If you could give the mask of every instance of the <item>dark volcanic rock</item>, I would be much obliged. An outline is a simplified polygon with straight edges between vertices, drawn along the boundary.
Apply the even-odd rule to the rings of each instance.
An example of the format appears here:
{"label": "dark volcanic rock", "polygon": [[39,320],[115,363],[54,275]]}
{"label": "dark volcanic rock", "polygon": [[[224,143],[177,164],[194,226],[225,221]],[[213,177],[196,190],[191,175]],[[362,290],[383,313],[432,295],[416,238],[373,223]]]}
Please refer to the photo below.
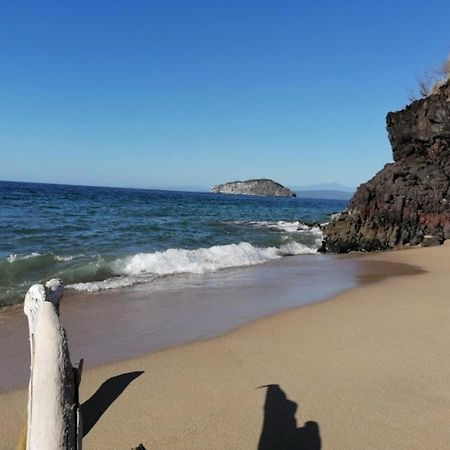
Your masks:
{"label": "dark volcanic rock", "polygon": [[350,202],[347,210],[333,218],[324,230],[325,237],[324,248],[329,251],[346,252],[353,250],[371,250],[384,249],[406,244],[416,245],[422,243],[427,246],[441,243],[450,236],[450,85],[448,81],[436,94],[414,102],[403,110],[387,114],[387,130],[393,151],[394,163],[388,164],[370,180],[359,187]]}

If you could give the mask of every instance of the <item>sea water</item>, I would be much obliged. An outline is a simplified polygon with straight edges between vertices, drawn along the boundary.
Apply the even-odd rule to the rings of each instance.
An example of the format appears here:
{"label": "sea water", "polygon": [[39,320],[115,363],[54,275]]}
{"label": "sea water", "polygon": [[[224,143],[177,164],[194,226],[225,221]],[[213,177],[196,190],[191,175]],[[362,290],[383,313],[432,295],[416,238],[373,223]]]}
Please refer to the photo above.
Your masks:
{"label": "sea water", "polygon": [[210,273],[231,267],[250,266],[289,256],[316,253],[322,242],[322,233],[319,224],[327,221],[331,213],[342,210],[347,204],[342,200],[332,200],[274,197],[261,197],[190,192],[6,182],[0,182],[0,305],[19,303],[31,284],[55,277],[61,278],[69,289],[90,292],[148,283],[167,276]]}

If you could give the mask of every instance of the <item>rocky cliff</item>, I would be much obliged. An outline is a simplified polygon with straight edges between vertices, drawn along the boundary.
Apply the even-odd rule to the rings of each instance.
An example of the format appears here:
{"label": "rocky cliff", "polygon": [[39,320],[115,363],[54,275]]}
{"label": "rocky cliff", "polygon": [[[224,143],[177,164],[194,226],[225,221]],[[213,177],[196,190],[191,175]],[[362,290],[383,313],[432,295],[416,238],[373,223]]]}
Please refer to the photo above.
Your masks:
{"label": "rocky cliff", "polygon": [[253,179],[251,180],[230,182],[214,186],[211,188],[211,192],[220,193],[265,196],[275,196],[294,197],[297,195],[289,189],[274,181],[269,179]]}
{"label": "rocky cliff", "polygon": [[401,111],[387,114],[387,130],[393,153],[394,162],[387,165],[370,180],[359,187],[350,202],[347,210],[340,214],[335,215],[325,228],[324,250],[336,252],[347,252],[353,250],[369,250],[384,249],[407,244],[415,245],[419,244],[426,245],[441,243],[450,237],[450,83],[446,82],[435,94],[414,102]]}

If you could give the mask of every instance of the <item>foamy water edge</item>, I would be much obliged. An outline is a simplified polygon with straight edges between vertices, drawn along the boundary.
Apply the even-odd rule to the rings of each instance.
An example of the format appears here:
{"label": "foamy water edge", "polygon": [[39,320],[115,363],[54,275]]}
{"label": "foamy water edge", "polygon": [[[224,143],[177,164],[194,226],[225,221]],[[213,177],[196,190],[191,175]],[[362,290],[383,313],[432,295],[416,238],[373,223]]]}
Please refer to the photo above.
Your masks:
{"label": "foamy water edge", "polygon": [[72,284],[67,287],[81,291],[92,292],[129,286],[149,282],[159,276],[182,274],[201,274],[214,272],[228,268],[252,266],[287,256],[316,254],[322,240],[318,238],[315,246],[310,247],[297,242],[290,242],[277,247],[258,248],[249,243],[245,242],[192,250],[180,249],[170,249],[161,252],[141,253],[113,261],[110,266],[117,276],[106,280]]}

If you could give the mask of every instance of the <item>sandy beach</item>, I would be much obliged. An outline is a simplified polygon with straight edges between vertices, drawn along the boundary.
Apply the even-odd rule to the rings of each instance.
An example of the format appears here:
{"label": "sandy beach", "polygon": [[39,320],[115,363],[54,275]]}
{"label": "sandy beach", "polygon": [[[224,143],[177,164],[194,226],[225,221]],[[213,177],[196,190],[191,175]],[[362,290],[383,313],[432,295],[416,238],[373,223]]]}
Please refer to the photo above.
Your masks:
{"label": "sandy beach", "polygon": [[6,2],[2,7],[3,65],[1,73],[0,144],[2,155],[0,170],[0,450],[450,450],[450,47],[450,1],[420,2],[124,2]]}
{"label": "sandy beach", "polygon": [[[84,449],[127,449],[142,443],[146,449],[244,449],[261,448],[346,449],[444,449],[450,447],[450,331],[450,284],[448,273],[450,266],[450,244],[439,247],[407,249],[367,255],[364,260],[408,264],[422,268],[425,272],[421,274],[397,276],[346,291],[330,300],[286,311],[254,321],[222,336],[86,370],[83,375],[81,395],[85,417]],[[25,418],[26,390],[4,392],[0,397],[0,449],[13,449]]]}

